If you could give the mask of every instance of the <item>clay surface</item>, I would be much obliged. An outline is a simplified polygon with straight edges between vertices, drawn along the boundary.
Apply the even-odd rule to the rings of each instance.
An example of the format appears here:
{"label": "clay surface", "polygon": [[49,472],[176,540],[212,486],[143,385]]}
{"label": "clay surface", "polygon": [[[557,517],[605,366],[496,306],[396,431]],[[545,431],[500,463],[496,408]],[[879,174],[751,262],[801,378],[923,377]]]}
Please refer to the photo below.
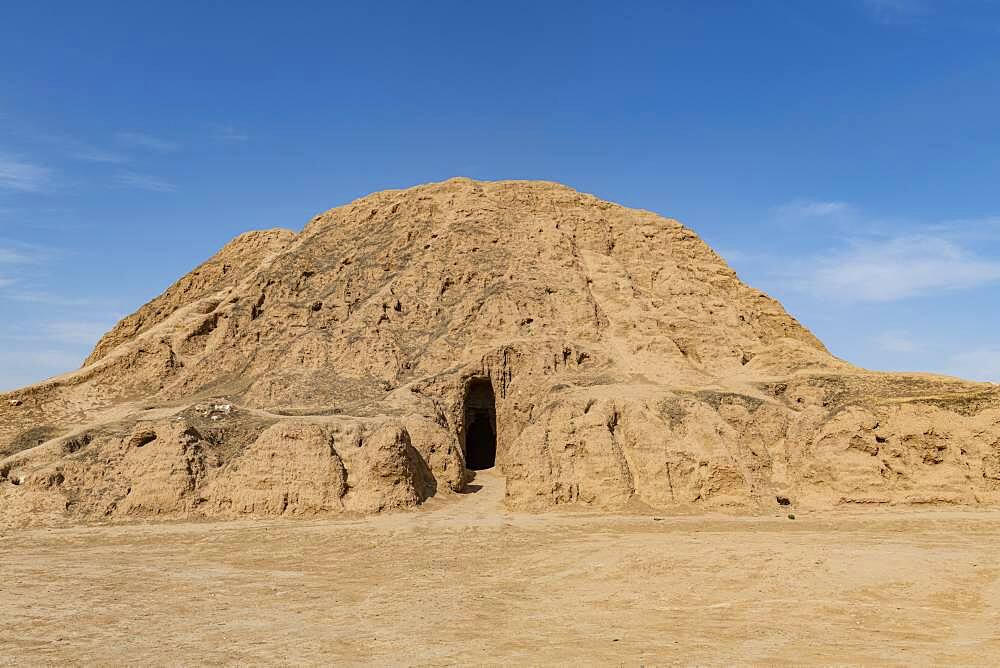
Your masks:
{"label": "clay surface", "polygon": [[539,515],[504,510],[502,478],[480,472],[465,496],[431,498],[421,509],[354,520],[336,517],[292,521],[276,519],[20,530],[0,534],[2,664],[358,665],[994,665],[1000,650],[1000,528],[992,511],[961,509],[857,509],[800,513],[791,521],[784,512],[747,517],[717,514],[677,517],[554,510]]}
{"label": "clay surface", "polygon": [[511,509],[542,511],[564,506],[601,510],[766,513],[777,507],[820,509],[860,505],[993,505],[1000,501],[1000,387],[939,376],[866,371],[834,357],[776,301],[748,286],[694,232],[673,219],[619,206],[555,183],[452,181],[377,193],[317,216],[300,232],[273,230],[245,233],[104,336],[78,371],[0,396],[0,525],[19,526],[160,518],[356,515],[413,507],[463,490],[467,482],[467,388],[489,382],[495,406],[476,429],[494,432],[496,465],[506,480],[504,503]]}

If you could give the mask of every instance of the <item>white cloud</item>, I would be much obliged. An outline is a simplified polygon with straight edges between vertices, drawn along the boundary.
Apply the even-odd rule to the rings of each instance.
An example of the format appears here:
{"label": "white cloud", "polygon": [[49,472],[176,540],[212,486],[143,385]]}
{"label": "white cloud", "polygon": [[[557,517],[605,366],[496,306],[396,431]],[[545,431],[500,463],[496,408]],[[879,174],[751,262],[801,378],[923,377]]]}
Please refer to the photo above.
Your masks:
{"label": "white cloud", "polygon": [[89,307],[99,305],[95,300],[87,298],[63,297],[46,292],[40,291],[19,291],[0,294],[0,298],[4,298],[19,302],[33,304],[57,307]]}
{"label": "white cloud", "polygon": [[0,264],[20,264],[32,261],[30,257],[21,251],[11,248],[0,247]]}
{"label": "white cloud", "polygon": [[1000,382],[1000,348],[987,348],[966,351],[952,356],[949,361],[948,373],[964,378],[983,381]]}
{"label": "white cloud", "polygon": [[0,245],[0,264],[26,264],[37,263],[52,257],[55,251],[52,249],[32,244],[27,244],[19,242],[5,242],[4,245]]}
{"label": "white cloud", "polygon": [[1000,216],[989,216],[980,218],[949,220],[926,227],[928,232],[945,238],[963,240],[967,242],[979,241],[994,242],[1000,241]]}
{"label": "white cloud", "polygon": [[122,144],[134,148],[147,149],[163,153],[172,152],[178,149],[179,145],[175,142],[156,137],[145,133],[137,132],[120,132],[116,134],[116,139]]}
{"label": "white cloud", "polygon": [[740,262],[748,262],[759,258],[756,253],[748,251],[740,250],[735,248],[720,248],[715,250],[717,254],[730,264]]}
{"label": "white cloud", "polygon": [[70,154],[71,157],[88,162],[114,164],[120,164],[129,162],[130,158],[124,155],[91,147],[84,147],[82,146]]}
{"label": "white cloud", "polygon": [[805,263],[807,270],[801,281],[804,288],[820,297],[845,301],[891,301],[936,292],[974,288],[1000,281],[1000,261],[980,256],[951,240],[927,235],[911,235],[885,239],[853,240],[847,250]]}
{"label": "white cloud", "polygon": [[230,143],[241,143],[245,142],[249,139],[249,135],[244,131],[237,128],[231,125],[222,124],[212,126],[212,130],[214,139],[221,142]]}
{"label": "white cloud", "polygon": [[64,133],[42,132],[31,132],[25,139],[53,147],[60,152],[71,158],[96,163],[123,163],[130,161],[129,156],[95,147],[91,144]]}
{"label": "white cloud", "polygon": [[904,353],[910,353],[922,351],[925,346],[912,340],[906,332],[892,331],[887,331],[879,335],[875,341],[879,348],[887,352]]}
{"label": "white cloud", "polygon": [[79,352],[49,349],[27,350],[20,349],[14,351],[0,350],[0,369],[4,370],[0,378],[0,392],[15,389],[79,368],[83,358]]}
{"label": "white cloud", "polygon": [[112,327],[114,323],[109,324],[105,322],[89,321],[62,321],[48,323],[44,326],[46,338],[57,342],[68,343],[94,344]]}
{"label": "white cloud", "polygon": [[849,214],[853,211],[850,205],[844,202],[835,201],[794,200],[775,208],[775,212],[779,218],[785,219],[792,218],[827,218]]}
{"label": "white cloud", "polygon": [[93,307],[88,307],[86,314],[81,313],[81,319],[75,320],[71,314],[68,319],[49,321],[20,320],[16,322],[0,322],[0,392],[40,381],[51,376],[78,368],[92,347],[120,316],[105,308],[96,319]]}
{"label": "white cloud", "polygon": [[901,12],[920,11],[925,8],[924,3],[916,0],[864,0],[865,4],[873,10],[882,11],[892,11]]}
{"label": "white cloud", "polygon": [[124,172],[116,175],[115,180],[121,185],[128,187],[157,192],[172,192],[176,191],[176,186],[168,181],[152,175],[129,172]]}
{"label": "white cloud", "polygon": [[862,0],[862,5],[869,15],[879,22],[890,23],[903,19],[923,14],[928,11],[928,5],[922,0]]}
{"label": "white cloud", "polygon": [[[799,199],[771,209],[771,220],[763,224],[759,235],[771,225],[773,236],[766,248],[728,249],[722,255],[739,266],[739,271],[762,276],[761,287],[781,281],[784,287],[811,294],[827,302],[885,302],[938,293],[977,288],[1000,282],[1000,217],[990,216],[975,219],[949,220],[928,224],[897,218],[872,217],[850,203],[834,200],[805,200]],[[801,241],[813,246],[823,242],[829,251],[796,253]],[[899,350],[900,341],[884,339],[882,348]]]}
{"label": "white cloud", "polygon": [[9,155],[0,155],[0,189],[4,189],[22,192],[38,192],[43,190],[49,185],[52,173],[50,169],[26,162]]}

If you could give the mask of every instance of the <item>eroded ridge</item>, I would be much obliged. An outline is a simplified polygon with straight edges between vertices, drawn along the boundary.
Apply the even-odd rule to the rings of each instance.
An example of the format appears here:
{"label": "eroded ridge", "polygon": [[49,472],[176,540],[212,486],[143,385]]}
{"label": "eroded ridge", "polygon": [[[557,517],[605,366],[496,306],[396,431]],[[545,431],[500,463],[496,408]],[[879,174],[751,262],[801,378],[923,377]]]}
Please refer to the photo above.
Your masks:
{"label": "eroded ridge", "polygon": [[[930,375],[870,373],[831,356],[817,339],[770,297],[748,286],[690,228],[647,211],[628,209],[550,182],[456,180],[371,195],[313,218],[301,231],[275,230],[245,233],[104,336],[80,370],[0,397],[0,522],[15,524],[161,517],[368,513],[407,507],[464,489],[472,468],[495,466],[506,477],[506,506],[537,511],[563,505],[605,509],[767,509],[782,499],[792,506],[821,507],[856,504],[995,504],[1000,498],[1000,394],[996,386]],[[468,400],[476,383],[493,404]]]}

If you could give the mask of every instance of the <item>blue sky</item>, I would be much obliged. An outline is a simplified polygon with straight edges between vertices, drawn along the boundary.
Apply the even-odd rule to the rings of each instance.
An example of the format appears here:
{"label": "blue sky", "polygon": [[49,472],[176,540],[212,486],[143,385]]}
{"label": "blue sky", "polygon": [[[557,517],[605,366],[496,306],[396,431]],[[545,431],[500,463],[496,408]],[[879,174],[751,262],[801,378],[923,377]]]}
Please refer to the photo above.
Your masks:
{"label": "blue sky", "polygon": [[244,230],[278,226],[299,229],[312,215],[370,192],[464,175],[482,179],[531,178],[555,180],[615,201],[682,219],[725,256],[745,280],[778,298],[838,355],[868,368],[935,371],[1000,382],[1000,3],[996,0],[887,0],[759,1],[419,3],[95,2],[5,3],[0,30],[0,389],[19,386],[77,367],[101,333]]}

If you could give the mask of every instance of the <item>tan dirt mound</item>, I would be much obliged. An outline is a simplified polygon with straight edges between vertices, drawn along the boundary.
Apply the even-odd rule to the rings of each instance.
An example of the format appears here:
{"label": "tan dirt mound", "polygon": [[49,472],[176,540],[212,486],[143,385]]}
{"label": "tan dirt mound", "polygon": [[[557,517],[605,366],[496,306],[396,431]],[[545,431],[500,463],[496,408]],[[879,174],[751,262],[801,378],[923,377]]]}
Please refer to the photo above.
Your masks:
{"label": "tan dirt mound", "polygon": [[245,233],[104,336],[79,371],[0,396],[0,523],[23,524],[138,518],[376,512],[415,506],[431,496],[461,490],[470,477],[464,466],[496,464],[507,479],[506,505],[539,511],[561,504],[605,509],[758,510],[777,505],[828,507],[849,504],[993,504],[1000,501],[1000,391],[995,385],[922,374],[866,372],[834,357],[776,301],[746,285],[694,232],[673,220],[616,205],[554,183],[453,181],[374,194],[313,218],[300,233],[276,230]]}

